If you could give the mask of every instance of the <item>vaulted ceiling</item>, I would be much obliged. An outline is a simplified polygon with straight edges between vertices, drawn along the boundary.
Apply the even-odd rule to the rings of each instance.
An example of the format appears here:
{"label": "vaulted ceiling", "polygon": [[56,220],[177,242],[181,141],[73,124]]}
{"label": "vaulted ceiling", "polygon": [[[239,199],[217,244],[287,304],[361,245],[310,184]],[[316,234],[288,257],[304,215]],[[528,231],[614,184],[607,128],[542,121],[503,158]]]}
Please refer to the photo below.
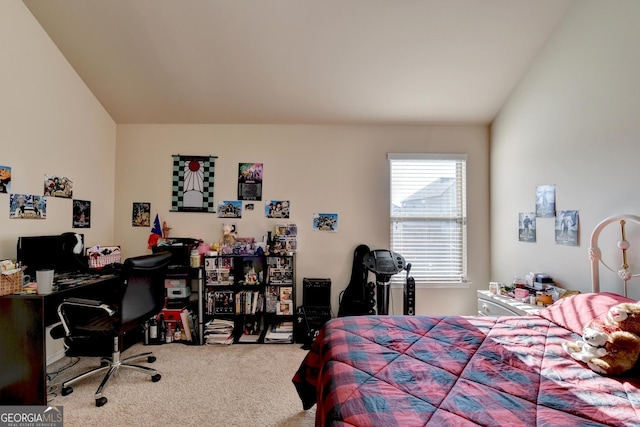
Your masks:
{"label": "vaulted ceiling", "polygon": [[220,123],[331,124],[490,123],[575,0],[22,0],[116,123]]}

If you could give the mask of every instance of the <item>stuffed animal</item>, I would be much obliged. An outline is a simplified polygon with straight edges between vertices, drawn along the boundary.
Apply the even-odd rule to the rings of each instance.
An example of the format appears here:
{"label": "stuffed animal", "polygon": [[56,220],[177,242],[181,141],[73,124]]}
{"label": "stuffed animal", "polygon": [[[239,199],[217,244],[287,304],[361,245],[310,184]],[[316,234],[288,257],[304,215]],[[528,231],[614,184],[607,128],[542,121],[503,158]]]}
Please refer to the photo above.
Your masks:
{"label": "stuffed animal", "polygon": [[620,375],[634,368],[640,356],[640,337],[632,333],[625,331],[616,331],[610,335],[609,340],[606,345],[607,353],[602,356],[593,358],[587,362],[587,366],[595,372],[603,375],[614,376]]}
{"label": "stuffed animal", "polygon": [[621,303],[611,308],[608,313],[606,318],[607,322],[620,329],[611,333],[606,346],[607,352],[605,355],[593,358],[586,364],[594,371],[601,374],[615,376],[620,375],[633,368],[640,357],[640,303]]}
{"label": "stuffed animal", "polygon": [[575,342],[571,342],[567,341],[562,343],[563,347],[574,359],[586,363],[590,362],[593,358],[604,356],[607,352],[606,345],[610,335],[603,329],[598,327],[594,324],[589,324],[583,328],[582,340],[578,340]]}
{"label": "stuffed animal", "polygon": [[[634,367],[640,358],[640,303],[622,303],[611,307],[604,321],[595,321],[584,327],[583,340],[562,343],[564,349],[575,359],[586,363],[588,367],[599,374],[613,376],[621,375]],[[602,335],[597,333],[598,332],[608,335],[605,345],[601,348]],[[592,345],[597,344],[595,349]]]}
{"label": "stuffed animal", "polygon": [[640,335],[640,323],[636,325],[632,318],[640,313],[640,303],[621,303],[610,308],[606,317],[606,321],[609,323],[617,326],[624,330]]}

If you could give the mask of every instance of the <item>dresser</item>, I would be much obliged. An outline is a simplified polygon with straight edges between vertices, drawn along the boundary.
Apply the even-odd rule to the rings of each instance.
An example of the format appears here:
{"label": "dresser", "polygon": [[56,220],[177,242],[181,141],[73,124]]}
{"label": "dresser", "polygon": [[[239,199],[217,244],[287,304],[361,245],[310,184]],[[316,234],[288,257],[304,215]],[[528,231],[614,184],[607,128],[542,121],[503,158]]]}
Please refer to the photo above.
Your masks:
{"label": "dresser", "polygon": [[496,295],[487,290],[478,290],[477,292],[478,314],[485,316],[521,316],[534,314],[542,307],[521,302],[513,298],[500,295]]}

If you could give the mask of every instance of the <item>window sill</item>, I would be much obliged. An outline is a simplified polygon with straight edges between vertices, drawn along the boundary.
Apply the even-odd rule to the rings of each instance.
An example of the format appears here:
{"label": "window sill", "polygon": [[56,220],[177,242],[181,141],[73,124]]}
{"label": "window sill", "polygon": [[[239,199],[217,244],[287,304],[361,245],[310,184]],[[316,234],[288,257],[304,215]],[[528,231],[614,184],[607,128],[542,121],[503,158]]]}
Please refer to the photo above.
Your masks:
{"label": "window sill", "polygon": [[[473,282],[468,281],[466,282],[428,283],[416,284],[416,288],[419,289],[437,288],[442,289],[468,289]],[[404,284],[399,283],[395,283],[391,285],[391,289],[404,289]]]}

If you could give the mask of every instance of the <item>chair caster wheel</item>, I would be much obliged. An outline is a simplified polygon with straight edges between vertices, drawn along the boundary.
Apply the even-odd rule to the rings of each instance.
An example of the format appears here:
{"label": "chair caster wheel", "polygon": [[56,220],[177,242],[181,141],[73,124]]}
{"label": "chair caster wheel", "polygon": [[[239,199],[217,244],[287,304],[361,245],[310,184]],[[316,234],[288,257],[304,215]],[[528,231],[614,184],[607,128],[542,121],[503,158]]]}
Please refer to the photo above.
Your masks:
{"label": "chair caster wheel", "polygon": [[147,361],[149,362],[147,363],[152,363],[156,361],[156,357],[154,356],[148,356]]}
{"label": "chair caster wheel", "polygon": [[161,374],[156,374],[157,375],[153,375],[151,378],[153,382],[158,382],[161,378]]}
{"label": "chair caster wheel", "polygon": [[100,364],[100,367],[105,367],[110,365],[110,362],[106,360],[102,360]]}
{"label": "chair caster wheel", "polygon": [[100,407],[106,404],[107,402],[107,398],[105,397],[101,397],[95,400],[96,407]]}
{"label": "chair caster wheel", "polygon": [[73,392],[73,388],[70,386],[66,386],[68,387],[63,387],[61,391],[62,396],[66,396],[72,393]]}

